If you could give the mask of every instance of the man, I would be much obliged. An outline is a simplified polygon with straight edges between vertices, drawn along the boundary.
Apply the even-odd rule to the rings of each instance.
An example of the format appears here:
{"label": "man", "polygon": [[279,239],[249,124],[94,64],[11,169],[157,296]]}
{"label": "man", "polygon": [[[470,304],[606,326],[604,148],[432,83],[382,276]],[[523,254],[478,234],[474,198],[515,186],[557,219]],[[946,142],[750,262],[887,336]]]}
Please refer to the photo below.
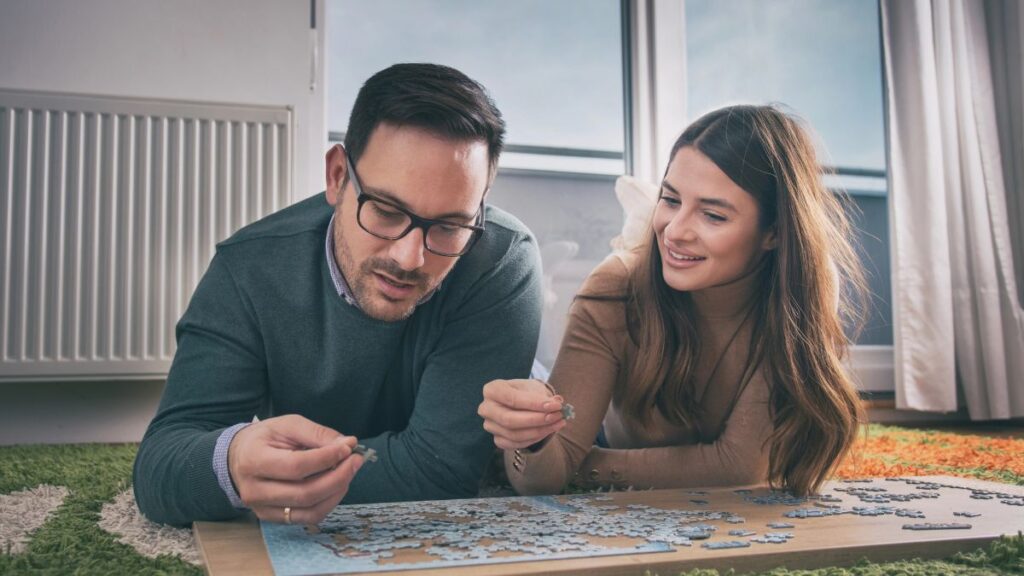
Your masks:
{"label": "man", "polygon": [[[539,257],[533,237],[519,221],[484,202],[494,176],[505,130],[502,118],[482,87],[454,69],[435,65],[403,63],[370,77],[357,96],[343,147],[332,147],[326,158],[327,191],[246,227],[221,244],[177,328],[178,347],[158,412],[142,440],[134,469],[135,496],[142,512],[152,520],[173,524],[232,518],[248,507],[261,519],[292,523],[316,523],[344,498],[345,503],[473,497],[494,445],[476,413],[484,383],[496,378],[524,377],[529,373],[539,331],[541,304]],[[353,451],[357,437],[379,457],[370,464]]]}

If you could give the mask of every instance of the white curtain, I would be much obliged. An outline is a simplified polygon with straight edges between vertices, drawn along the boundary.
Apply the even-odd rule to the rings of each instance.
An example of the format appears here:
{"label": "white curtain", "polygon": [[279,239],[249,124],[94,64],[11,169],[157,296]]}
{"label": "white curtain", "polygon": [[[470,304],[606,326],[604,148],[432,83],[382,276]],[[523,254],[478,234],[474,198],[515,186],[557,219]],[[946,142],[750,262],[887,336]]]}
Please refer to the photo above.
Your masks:
{"label": "white curtain", "polygon": [[1013,249],[1019,301],[1024,305],[1024,4],[1018,0],[986,0],[985,5],[986,22],[989,28],[989,48],[991,60],[997,123],[1000,137],[1000,149],[1002,153],[1004,181],[1007,191],[1007,212]]}
{"label": "white curtain", "polygon": [[1020,206],[1021,180],[1003,170],[1020,171],[1020,146],[1013,144],[1013,131],[1000,130],[999,124],[1012,122],[1007,109],[1020,121],[1020,87],[1010,88],[1004,70],[1014,66],[1019,85],[1021,60],[1007,61],[1013,42],[1020,43],[1020,19],[990,36],[985,11],[1004,10],[1017,0],[984,3],[977,0],[881,0],[889,119],[891,228],[897,407],[931,411],[956,411],[958,381],[971,419],[1000,419],[1024,416],[1024,316],[1014,270],[1014,252],[1020,254],[1019,234],[1011,232],[1007,208]]}

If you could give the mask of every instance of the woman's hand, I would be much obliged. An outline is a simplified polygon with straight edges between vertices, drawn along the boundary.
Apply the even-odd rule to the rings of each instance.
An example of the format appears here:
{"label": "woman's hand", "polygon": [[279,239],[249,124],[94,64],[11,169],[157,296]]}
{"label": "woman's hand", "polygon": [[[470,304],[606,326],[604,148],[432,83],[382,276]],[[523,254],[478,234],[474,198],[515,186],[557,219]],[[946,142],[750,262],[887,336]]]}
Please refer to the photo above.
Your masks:
{"label": "woman's hand", "polygon": [[537,380],[519,379],[521,380],[495,380],[484,386],[483,393],[484,399],[478,409],[478,413],[484,420],[484,428],[494,436],[495,444],[500,448],[507,450],[528,447],[541,441],[564,427],[566,423],[561,412],[564,401],[561,396],[553,395],[544,383]]}

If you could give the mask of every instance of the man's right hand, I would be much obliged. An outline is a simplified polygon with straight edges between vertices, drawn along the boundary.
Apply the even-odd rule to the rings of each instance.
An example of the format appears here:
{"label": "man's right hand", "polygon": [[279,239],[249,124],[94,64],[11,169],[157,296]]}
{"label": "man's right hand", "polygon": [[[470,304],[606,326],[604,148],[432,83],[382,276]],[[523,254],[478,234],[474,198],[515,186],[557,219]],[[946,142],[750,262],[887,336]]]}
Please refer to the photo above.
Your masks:
{"label": "man's right hand", "polygon": [[[257,422],[245,427],[235,435],[228,449],[229,473],[242,501],[261,519],[276,522],[289,521],[294,524],[315,524],[324,518],[344,497],[352,479],[364,462],[362,455],[351,453],[358,441],[355,437],[347,436],[297,415],[286,415]],[[285,516],[285,507],[290,508],[290,515]]]}

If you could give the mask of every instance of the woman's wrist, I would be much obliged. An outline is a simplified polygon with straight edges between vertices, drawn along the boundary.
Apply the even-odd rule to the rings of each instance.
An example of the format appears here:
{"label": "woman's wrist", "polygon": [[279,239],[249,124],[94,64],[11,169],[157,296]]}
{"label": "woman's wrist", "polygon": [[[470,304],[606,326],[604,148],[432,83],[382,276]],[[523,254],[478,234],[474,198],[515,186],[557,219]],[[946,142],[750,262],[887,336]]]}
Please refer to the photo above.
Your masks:
{"label": "woman's wrist", "polygon": [[537,380],[542,383],[549,392],[552,397],[558,395],[556,390],[555,390],[551,384],[545,381],[541,381]]}
{"label": "woman's wrist", "polygon": [[[513,466],[515,470],[521,472],[525,464],[524,458],[526,454],[530,454],[535,453],[542,449],[555,433],[552,433],[541,440],[527,447],[513,450]],[[545,381],[537,380],[546,388],[549,393],[549,397],[553,397],[558,396],[557,392],[552,385]]]}

